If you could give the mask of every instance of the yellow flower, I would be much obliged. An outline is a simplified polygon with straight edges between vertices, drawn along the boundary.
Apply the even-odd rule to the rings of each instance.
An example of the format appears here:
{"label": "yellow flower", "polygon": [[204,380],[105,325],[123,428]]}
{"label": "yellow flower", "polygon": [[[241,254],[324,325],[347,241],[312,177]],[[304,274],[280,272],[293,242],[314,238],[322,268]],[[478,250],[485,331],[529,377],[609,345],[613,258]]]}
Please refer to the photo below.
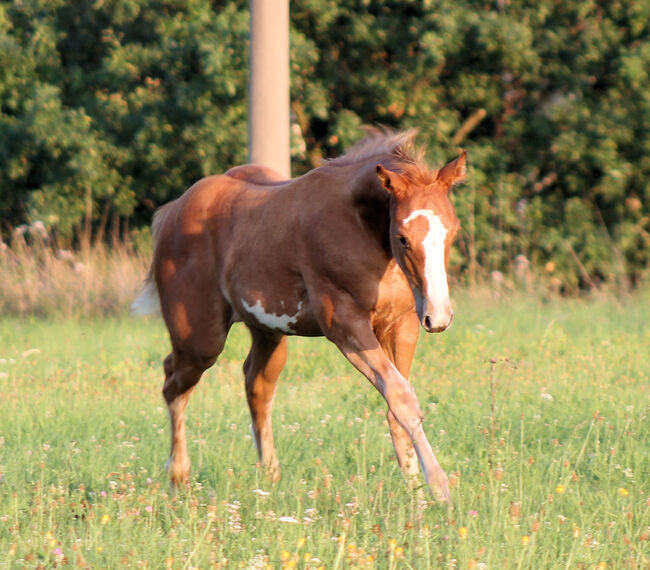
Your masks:
{"label": "yellow flower", "polygon": [[629,491],[626,488],[622,487],[618,489],[619,494],[622,496],[627,496],[629,495]]}
{"label": "yellow flower", "polygon": [[574,538],[578,538],[580,535],[580,528],[576,526],[573,526],[572,533]]}
{"label": "yellow flower", "polygon": [[165,564],[168,569],[173,567],[174,558],[170,556],[165,559]]}
{"label": "yellow flower", "polygon": [[555,491],[557,494],[561,494],[565,493],[565,488],[562,484],[558,484],[555,489]]}
{"label": "yellow flower", "polygon": [[300,537],[297,541],[297,548],[300,549],[306,542],[306,538],[304,537]]}
{"label": "yellow flower", "polygon": [[597,569],[599,570],[603,570],[607,568],[607,563],[603,561],[600,561],[596,566]]}
{"label": "yellow flower", "polygon": [[291,553],[285,550],[283,551],[282,551],[280,556],[281,560],[281,561],[285,562],[290,559],[291,555]]}
{"label": "yellow flower", "polygon": [[98,546],[96,550],[98,552],[96,553],[101,553],[103,551],[103,547],[102,546]]}
{"label": "yellow flower", "polygon": [[467,537],[468,533],[469,532],[467,527],[461,527],[458,529],[458,533],[461,539],[465,539]]}
{"label": "yellow flower", "polygon": [[106,514],[103,514],[100,521],[102,525],[103,525],[107,524],[110,520],[110,515]]}
{"label": "yellow flower", "polygon": [[530,536],[526,535],[523,535],[521,538],[521,543],[523,546],[527,546],[530,542]]}
{"label": "yellow flower", "polygon": [[403,547],[400,546],[395,549],[395,555],[398,559],[399,558],[403,557],[404,550]]}

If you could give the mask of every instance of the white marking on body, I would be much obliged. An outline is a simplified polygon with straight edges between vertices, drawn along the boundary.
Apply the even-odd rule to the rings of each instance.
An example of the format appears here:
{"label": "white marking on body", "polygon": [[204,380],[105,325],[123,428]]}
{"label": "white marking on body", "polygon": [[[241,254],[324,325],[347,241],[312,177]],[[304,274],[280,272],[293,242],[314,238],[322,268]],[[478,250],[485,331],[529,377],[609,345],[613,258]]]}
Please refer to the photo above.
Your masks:
{"label": "white marking on body", "polygon": [[445,239],[448,231],[442,223],[439,217],[429,210],[415,210],[402,222],[405,224],[417,217],[422,216],[427,219],[429,229],[422,242],[425,253],[424,277],[426,281],[426,295],[434,310],[432,317],[434,326],[448,323],[451,311],[448,283],[445,262]]}
{"label": "white marking on body", "polygon": [[290,325],[296,324],[302,307],[302,302],[298,303],[297,311],[294,316],[284,314],[280,315],[266,312],[259,299],[252,307],[243,298],[241,301],[243,306],[248,313],[255,317],[260,324],[272,329],[291,333],[295,332]]}

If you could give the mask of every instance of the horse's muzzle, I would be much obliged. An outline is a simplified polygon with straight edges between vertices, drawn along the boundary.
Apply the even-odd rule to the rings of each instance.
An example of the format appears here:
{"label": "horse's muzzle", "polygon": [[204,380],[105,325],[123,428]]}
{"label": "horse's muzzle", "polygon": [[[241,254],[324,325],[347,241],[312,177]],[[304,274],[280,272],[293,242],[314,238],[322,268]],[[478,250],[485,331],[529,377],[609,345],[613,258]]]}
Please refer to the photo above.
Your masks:
{"label": "horse's muzzle", "polygon": [[439,333],[444,331],[449,328],[453,320],[454,314],[452,310],[448,314],[441,318],[442,317],[435,318],[430,315],[426,315],[422,318],[421,323],[426,332],[431,333]]}

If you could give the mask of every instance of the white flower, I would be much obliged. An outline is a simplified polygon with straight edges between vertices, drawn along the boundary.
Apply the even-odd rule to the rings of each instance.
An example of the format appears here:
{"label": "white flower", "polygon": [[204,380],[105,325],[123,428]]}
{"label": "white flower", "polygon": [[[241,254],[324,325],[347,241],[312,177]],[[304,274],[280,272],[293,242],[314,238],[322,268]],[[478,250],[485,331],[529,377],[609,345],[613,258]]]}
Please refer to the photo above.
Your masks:
{"label": "white flower", "polygon": [[286,523],[295,524],[299,524],[299,523],[298,519],[293,516],[282,516],[278,518],[278,521]]}
{"label": "white flower", "polygon": [[258,488],[252,491],[253,493],[258,495],[261,496],[269,496],[270,494],[270,493]]}

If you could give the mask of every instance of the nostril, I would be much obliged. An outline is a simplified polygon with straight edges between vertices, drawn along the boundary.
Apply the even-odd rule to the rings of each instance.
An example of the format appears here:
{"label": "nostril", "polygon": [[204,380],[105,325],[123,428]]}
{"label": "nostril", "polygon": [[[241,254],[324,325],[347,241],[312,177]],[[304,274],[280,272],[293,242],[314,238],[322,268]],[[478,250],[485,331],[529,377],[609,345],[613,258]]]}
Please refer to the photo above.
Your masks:
{"label": "nostril", "polygon": [[430,330],[432,328],[432,324],[430,316],[426,315],[423,322],[424,327],[426,330]]}

